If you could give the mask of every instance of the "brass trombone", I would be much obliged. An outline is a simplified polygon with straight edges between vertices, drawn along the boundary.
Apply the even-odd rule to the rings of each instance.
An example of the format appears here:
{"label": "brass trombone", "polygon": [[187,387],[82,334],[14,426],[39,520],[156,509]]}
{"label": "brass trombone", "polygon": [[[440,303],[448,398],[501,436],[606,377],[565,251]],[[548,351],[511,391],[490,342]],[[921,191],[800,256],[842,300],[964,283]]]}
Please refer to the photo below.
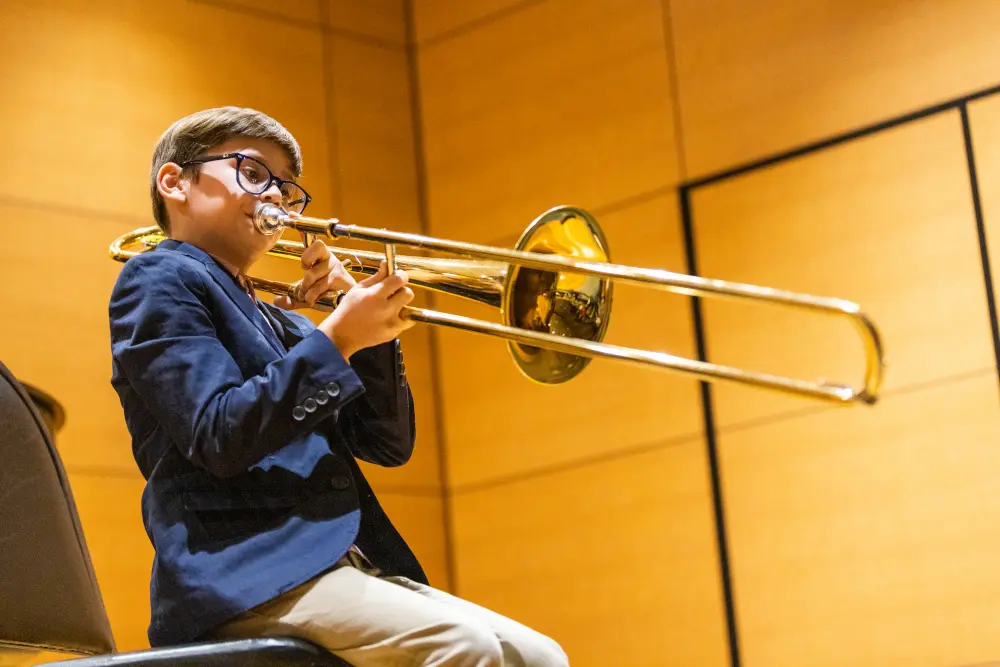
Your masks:
{"label": "brass trombone", "polygon": [[[690,375],[702,380],[733,382],[840,404],[875,404],[885,368],[881,338],[875,324],[853,302],[670,272],[609,263],[608,245],[598,222],[583,209],[566,206],[554,207],[531,222],[512,250],[341,223],[337,220],[305,217],[262,202],[255,209],[254,224],[262,234],[273,235],[288,227],[302,233],[304,244],[280,239],[268,255],[298,259],[306,244],[316,237],[356,239],[384,244],[386,253],[331,247],[332,253],[347,260],[350,270],[373,275],[382,260],[409,273],[410,284],[467,298],[500,309],[502,324],[411,306],[404,307],[403,318],[503,338],[520,372],[538,383],[557,384],[577,376],[594,357],[610,358]],[[867,362],[861,388],[821,381],[807,381],[714,364],[658,352],[602,343],[609,323],[614,280],[662,289],[689,296],[732,298],[791,306],[849,318],[862,338]],[[140,252],[151,250],[165,237],[156,226],[137,229],[116,239],[110,246],[111,258],[123,262]],[[483,261],[395,255],[396,245],[446,252]],[[294,296],[297,286],[253,276],[254,287],[275,294]],[[316,304],[324,309],[336,308],[338,295],[327,293]],[[139,251],[125,249],[138,243]]]}

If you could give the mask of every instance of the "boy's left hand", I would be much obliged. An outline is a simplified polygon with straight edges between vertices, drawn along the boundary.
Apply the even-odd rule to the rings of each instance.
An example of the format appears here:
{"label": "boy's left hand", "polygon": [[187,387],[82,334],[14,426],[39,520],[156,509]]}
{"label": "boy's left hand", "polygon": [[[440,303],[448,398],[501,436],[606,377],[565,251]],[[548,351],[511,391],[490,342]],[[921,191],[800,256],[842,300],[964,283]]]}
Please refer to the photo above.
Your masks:
{"label": "boy's left hand", "polygon": [[347,270],[342,262],[331,253],[328,246],[322,241],[316,240],[301,254],[301,264],[305,272],[296,299],[283,295],[277,296],[274,301],[274,305],[287,310],[313,307],[321,294],[328,291],[347,291],[357,283]]}

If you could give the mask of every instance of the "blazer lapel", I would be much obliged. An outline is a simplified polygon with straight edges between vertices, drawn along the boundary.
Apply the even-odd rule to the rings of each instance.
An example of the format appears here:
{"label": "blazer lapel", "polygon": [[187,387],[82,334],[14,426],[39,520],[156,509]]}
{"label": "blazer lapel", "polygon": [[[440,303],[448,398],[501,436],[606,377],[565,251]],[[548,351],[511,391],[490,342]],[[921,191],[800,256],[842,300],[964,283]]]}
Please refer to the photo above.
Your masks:
{"label": "blazer lapel", "polygon": [[190,244],[169,239],[160,243],[158,247],[180,252],[202,262],[218,285],[220,285],[232,301],[255,326],[278,354],[284,354],[286,350],[276,335],[271,325],[267,322],[249,294],[240,286],[235,278],[206,252]]}

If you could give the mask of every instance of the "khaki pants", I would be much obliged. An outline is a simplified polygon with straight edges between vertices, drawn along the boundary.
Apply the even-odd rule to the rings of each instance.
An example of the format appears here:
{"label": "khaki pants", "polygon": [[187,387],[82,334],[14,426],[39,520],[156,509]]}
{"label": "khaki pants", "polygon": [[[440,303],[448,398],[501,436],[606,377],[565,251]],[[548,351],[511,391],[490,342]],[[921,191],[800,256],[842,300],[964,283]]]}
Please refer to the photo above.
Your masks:
{"label": "khaki pants", "polygon": [[271,601],[244,613],[215,632],[219,639],[277,636],[292,636],[312,641],[357,667],[568,667],[568,659],[558,644],[542,634],[482,607],[403,577],[380,577],[349,553],[335,568]]}

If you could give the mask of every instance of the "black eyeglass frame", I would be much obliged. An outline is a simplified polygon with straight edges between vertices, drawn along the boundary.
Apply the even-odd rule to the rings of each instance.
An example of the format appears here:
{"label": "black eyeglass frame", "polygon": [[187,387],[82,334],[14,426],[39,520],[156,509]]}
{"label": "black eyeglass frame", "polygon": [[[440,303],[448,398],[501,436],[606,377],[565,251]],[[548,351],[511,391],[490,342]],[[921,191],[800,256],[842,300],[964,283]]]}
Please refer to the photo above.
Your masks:
{"label": "black eyeglass frame", "polygon": [[[213,161],[236,159],[237,184],[248,194],[257,195],[264,194],[273,183],[277,183],[280,192],[282,184],[290,184],[301,190],[305,198],[305,202],[300,210],[295,212],[300,214],[304,212],[306,208],[311,201],[311,197],[301,185],[295,182],[282,179],[274,175],[265,163],[258,159],[239,152],[234,152],[194,159],[183,162],[179,166],[184,168],[190,165],[202,164]],[[243,184],[240,169],[242,162],[247,159],[252,160],[263,167],[269,176],[267,183],[256,193]]]}

